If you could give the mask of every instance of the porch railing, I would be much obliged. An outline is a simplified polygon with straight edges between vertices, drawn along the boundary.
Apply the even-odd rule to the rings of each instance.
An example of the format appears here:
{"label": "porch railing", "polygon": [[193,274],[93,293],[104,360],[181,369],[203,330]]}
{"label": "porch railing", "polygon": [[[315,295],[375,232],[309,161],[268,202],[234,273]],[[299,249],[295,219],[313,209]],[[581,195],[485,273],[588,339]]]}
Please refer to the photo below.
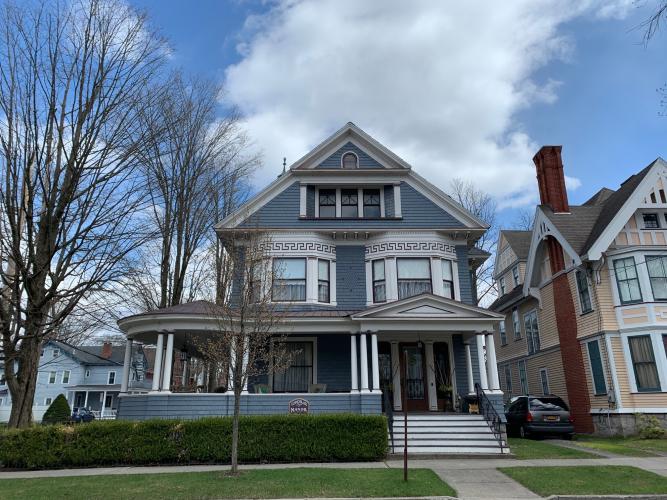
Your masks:
{"label": "porch railing", "polygon": [[478,383],[475,383],[475,389],[479,407],[479,412],[485,419],[491,428],[499,444],[502,453],[505,446],[503,441],[502,420],[496,409],[484,391]]}
{"label": "porch railing", "polygon": [[394,418],[393,413],[393,398],[390,392],[392,392],[386,389],[382,391],[383,395],[383,401],[386,419],[387,419],[388,426],[391,445],[391,452],[394,453],[394,443],[393,422]]}

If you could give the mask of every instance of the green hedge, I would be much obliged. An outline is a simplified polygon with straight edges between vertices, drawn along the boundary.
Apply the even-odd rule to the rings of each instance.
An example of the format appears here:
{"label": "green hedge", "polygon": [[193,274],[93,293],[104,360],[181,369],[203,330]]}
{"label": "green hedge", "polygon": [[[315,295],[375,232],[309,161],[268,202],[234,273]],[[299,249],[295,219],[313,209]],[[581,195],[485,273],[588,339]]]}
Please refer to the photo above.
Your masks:
{"label": "green hedge", "polygon": [[[87,424],[46,426],[0,432],[0,464],[5,467],[20,468],[49,468],[118,465],[210,463],[230,463],[232,418],[220,417],[186,421],[181,420],[117,421],[98,421]],[[240,422],[239,462],[245,463],[274,462],[361,461],[381,459],[387,452],[387,424],[384,416],[338,415],[275,415],[271,416],[241,416]]]}

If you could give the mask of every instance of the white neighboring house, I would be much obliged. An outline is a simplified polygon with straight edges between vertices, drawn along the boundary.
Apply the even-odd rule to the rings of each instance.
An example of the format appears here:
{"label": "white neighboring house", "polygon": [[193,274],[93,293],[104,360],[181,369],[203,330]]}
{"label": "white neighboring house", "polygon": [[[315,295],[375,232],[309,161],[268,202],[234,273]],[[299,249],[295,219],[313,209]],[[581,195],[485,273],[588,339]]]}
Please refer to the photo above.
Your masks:
{"label": "white neighboring house", "polygon": [[[100,345],[76,346],[56,341],[48,341],[42,346],[33,410],[34,421],[40,421],[44,413],[54,399],[61,394],[65,395],[71,407],[85,407],[91,409],[98,418],[115,418],[125,351],[125,346],[115,346],[108,342]],[[137,345],[132,351],[130,377],[130,391],[139,393],[147,391],[148,383],[145,376],[147,367],[146,359],[141,346]],[[4,373],[4,367],[0,365],[0,422],[8,422],[11,410],[11,400]]]}

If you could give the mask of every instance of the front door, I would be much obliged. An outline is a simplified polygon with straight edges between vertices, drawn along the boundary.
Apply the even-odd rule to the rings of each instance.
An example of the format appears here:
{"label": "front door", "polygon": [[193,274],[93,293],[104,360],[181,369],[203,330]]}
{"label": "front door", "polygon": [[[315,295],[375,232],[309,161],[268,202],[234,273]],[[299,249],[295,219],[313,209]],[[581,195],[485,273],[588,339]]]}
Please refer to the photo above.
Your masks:
{"label": "front door", "polygon": [[428,398],[428,393],[426,385],[426,368],[424,346],[416,343],[399,344],[399,350],[401,370],[401,382],[405,384],[408,411],[426,411],[429,409]]}

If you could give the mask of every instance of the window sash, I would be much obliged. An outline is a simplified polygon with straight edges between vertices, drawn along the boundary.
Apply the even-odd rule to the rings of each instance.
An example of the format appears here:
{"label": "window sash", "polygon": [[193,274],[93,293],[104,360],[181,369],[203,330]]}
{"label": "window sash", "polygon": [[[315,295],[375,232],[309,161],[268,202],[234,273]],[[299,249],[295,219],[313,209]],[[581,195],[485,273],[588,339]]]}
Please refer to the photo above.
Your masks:
{"label": "window sash", "polygon": [[48,383],[51,384],[55,384],[57,376],[57,372],[55,371],[50,371],[49,374]]}
{"label": "window sash", "polygon": [[386,290],[385,267],[385,261],[382,259],[372,261],[372,268],[373,302],[377,303],[382,302],[386,302]]}
{"label": "window sash", "polygon": [[647,255],[645,259],[652,290],[654,300],[667,300],[667,257],[663,256],[651,256]]}
{"label": "window sash", "polygon": [[397,258],[398,292],[399,300],[424,293],[432,293],[432,288],[430,264],[430,258]]}
{"label": "window sash", "polygon": [[63,372],[62,379],[62,383],[65,384],[69,383],[70,378],[71,374],[70,370],[66,370],[64,371]]}
{"label": "window sash", "polygon": [[528,387],[526,369],[526,364],[524,360],[518,362],[519,373],[521,386],[522,394],[528,394]]}
{"label": "window sash", "polygon": [[358,218],[358,190],[344,189],[341,192],[341,216],[351,218]]}
{"label": "window sash", "polygon": [[505,282],[504,278],[500,278],[499,283],[501,296],[505,294],[506,287],[505,289]]}
{"label": "window sash", "polygon": [[548,374],[546,369],[540,369],[540,379],[542,390],[543,395],[547,395],[550,394],[549,387]]}
{"label": "window sash", "polygon": [[111,372],[108,373],[108,385],[112,385],[115,384],[116,372],[111,371]]}
{"label": "window sash", "polygon": [[514,266],[512,270],[512,274],[515,288],[517,285],[518,287],[519,281],[519,274],[518,267],[516,266]]}
{"label": "window sash", "polygon": [[505,377],[506,391],[507,389],[508,394],[512,395],[512,380],[511,365],[507,364],[504,369]]}
{"label": "window sash", "polygon": [[639,392],[660,391],[661,387],[655,359],[651,337],[650,335],[637,335],[628,337],[628,341],[633,368],[635,376],[636,387]]}
{"label": "window sash", "polygon": [[272,391],[276,393],[308,392],[311,384],[313,383],[313,366],[314,352],[313,342],[284,342],[285,350],[291,351],[293,356],[291,365],[284,370],[274,371],[273,376],[273,384]]}
{"label": "window sash", "polygon": [[622,304],[639,302],[642,300],[641,289],[635,265],[634,256],[625,258],[614,260],[614,267],[619,297]]}
{"label": "window sash", "polygon": [[507,340],[505,322],[506,321],[502,320],[499,325],[499,334],[501,342],[501,345],[505,345],[507,344]]}
{"label": "window sash", "polygon": [[587,343],[588,348],[589,362],[590,362],[593,382],[595,395],[603,395],[607,393],[606,383],[601,357],[599,341],[595,340]]}
{"label": "window sash", "polygon": [[519,318],[518,309],[514,308],[512,312],[512,318],[514,334],[514,339],[517,340],[521,338],[521,331]]}
{"label": "window sash", "polygon": [[[273,262],[272,302],[301,302],[306,300],[306,258],[276,258]],[[283,270],[281,273],[281,266]]]}
{"label": "window sash", "polygon": [[353,169],[358,168],[358,159],[356,155],[352,153],[348,152],[343,155],[342,160],[342,168],[345,169]]}
{"label": "window sash", "polygon": [[659,229],[660,227],[659,218],[657,213],[646,213],[642,215],[645,230],[646,229]]}
{"label": "window sash", "polygon": [[451,299],[455,299],[454,292],[453,269],[452,261],[445,259],[441,259],[441,263],[443,280],[443,296]]}
{"label": "window sash", "polygon": [[587,277],[584,272],[578,270],[575,275],[578,289],[580,305],[582,313],[590,312],[592,308],[589,285]]}
{"label": "window sash", "polygon": [[330,303],[330,261],[322,259],[318,259],[318,301],[324,303]]}
{"label": "window sash", "polygon": [[370,190],[363,190],[363,209],[365,218],[376,218],[381,217],[380,189],[372,189]]}
{"label": "window sash", "polygon": [[324,190],[319,190],[319,198],[318,202],[319,206],[319,217],[336,217],[336,189],[328,189]]}

